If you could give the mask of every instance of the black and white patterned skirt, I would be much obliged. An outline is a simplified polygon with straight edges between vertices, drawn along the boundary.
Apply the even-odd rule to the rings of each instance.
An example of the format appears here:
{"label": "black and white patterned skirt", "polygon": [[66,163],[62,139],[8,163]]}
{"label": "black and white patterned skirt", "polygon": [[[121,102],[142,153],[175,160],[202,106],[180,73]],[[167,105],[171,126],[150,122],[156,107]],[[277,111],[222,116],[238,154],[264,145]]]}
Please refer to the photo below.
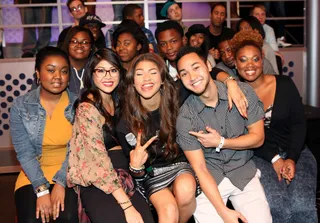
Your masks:
{"label": "black and white patterned skirt", "polygon": [[195,196],[200,195],[201,191],[199,183],[194,171],[191,167],[187,162],[177,162],[164,167],[159,167],[147,168],[147,174],[143,178],[139,178],[135,179],[137,184],[137,189],[146,199],[151,206],[149,199],[152,194],[157,192],[165,188],[170,187],[176,178],[181,174],[188,173],[194,176],[197,184],[196,188],[196,192]]}

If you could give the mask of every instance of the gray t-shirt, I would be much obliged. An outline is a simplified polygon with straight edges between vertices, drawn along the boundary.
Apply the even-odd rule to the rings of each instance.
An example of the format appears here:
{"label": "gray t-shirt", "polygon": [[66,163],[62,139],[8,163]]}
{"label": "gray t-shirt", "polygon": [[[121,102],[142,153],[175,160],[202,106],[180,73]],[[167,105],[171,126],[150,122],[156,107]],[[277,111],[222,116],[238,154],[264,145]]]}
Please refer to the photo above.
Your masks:
{"label": "gray t-shirt", "polygon": [[254,176],[256,172],[255,164],[252,160],[253,150],[240,150],[222,149],[219,153],[213,148],[204,148],[195,137],[189,134],[189,131],[205,131],[205,127],[208,126],[219,132],[219,134],[226,138],[235,138],[248,133],[246,127],[264,118],[263,104],[258,98],[253,90],[248,84],[239,82],[238,83],[241,89],[245,95],[249,103],[248,110],[248,119],[243,118],[238,111],[235,105],[228,112],[228,102],[227,89],[224,84],[215,81],[218,91],[218,95],[219,99],[216,107],[209,107],[204,104],[197,95],[190,95],[186,100],[182,106],[177,121],[177,141],[181,148],[186,151],[202,149],[204,153],[205,158],[208,169],[219,185],[225,176],[241,191]]}

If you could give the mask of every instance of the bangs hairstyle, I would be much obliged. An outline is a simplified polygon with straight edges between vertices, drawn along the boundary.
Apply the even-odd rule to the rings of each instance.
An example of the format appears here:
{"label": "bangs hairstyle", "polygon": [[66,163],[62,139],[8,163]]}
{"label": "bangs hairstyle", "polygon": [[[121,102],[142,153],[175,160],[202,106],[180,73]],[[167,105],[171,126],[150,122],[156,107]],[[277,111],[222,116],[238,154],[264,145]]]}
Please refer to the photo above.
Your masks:
{"label": "bangs hairstyle", "polygon": [[68,54],[69,54],[69,43],[74,36],[78,33],[80,32],[84,32],[88,34],[90,43],[91,43],[91,53],[94,49],[94,39],[93,35],[90,30],[84,27],[78,26],[74,26],[69,30],[63,43],[61,49]]}
{"label": "bangs hairstyle", "polygon": [[155,32],[155,36],[158,43],[159,43],[159,34],[162,32],[172,29],[179,33],[182,39],[184,35],[184,32],[182,27],[178,22],[170,20],[168,20],[164,22],[157,25],[157,28]]}
{"label": "bangs hairstyle", "polygon": [[178,115],[179,107],[178,93],[173,80],[169,73],[166,65],[163,59],[159,55],[152,53],[148,53],[139,56],[134,59],[127,74],[125,75],[123,92],[125,93],[125,100],[123,104],[124,111],[124,119],[128,122],[132,132],[137,135],[139,130],[142,129],[142,145],[146,143],[153,124],[149,112],[145,109],[141,103],[140,96],[134,86],[134,81],[135,69],[140,62],[146,61],[154,63],[158,67],[161,77],[162,84],[160,88],[161,99],[159,108],[160,116],[160,126],[159,139],[165,149],[164,158],[168,160],[174,159],[178,154],[179,148],[176,142],[176,120]]}
{"label": "bangs hairstyle", "polygon": [[132,35],[132,36],[137,42],[137,43],[141,45],[141,49],[139,50],[139,54],[148,53],[149,51],[149,44],[148,40],[146,36],[139,25],[134,21],[130,19],[124,19],[116,29],[113,34],[113,47],[116,48],[118,39],[120,35],[124,33],[128,33]]}
{"label": "bangs hairstyle", "polygon": [[40,70],[41,66],[45,59],[52,56],[59,56],[65,59],[69,67],[69,75],[71,71],[71,67],[70,62],[68,55],[65,52],[60,49],[56,47],[48,46],[47,46],[43,48],[39,50],[40,51],[36,54],[35,65],[35,70],[41,71]]}
{"label": "bangs hairstyle", "polygon": [[235,35],[231,41],[232,49],[235,56],[236,56],[240,49],[241,49],[246,46],[251,46],[256,47],[260,52],[262,56],[262,49],[264,40],[263,39],[259,32],[257,30],[251,31],[247,31],[243,30],[235,34]]}
{"label": "bangs hairstyle", "polygon": [[[87,66],[86,72],[84,76],[84,89],[80,97],[79,103],[83,102],[87,102],[93,104],[105,118],[107,126],[112,130],[112,118],[110,114],[106,111],[103,105],[103,100],[99,90],[96,86],[93,79],[94,71],[95,67],[102,61],[105,60],[119,70],[119,84],[123,79],[125,73],[125,69],[122,67],[120,59],[115,52],[110,49],[105,48],[97,51],[90,57]],[[118,104],[117,91],[118,87],[112,92],[112,97],[116,108]]]}

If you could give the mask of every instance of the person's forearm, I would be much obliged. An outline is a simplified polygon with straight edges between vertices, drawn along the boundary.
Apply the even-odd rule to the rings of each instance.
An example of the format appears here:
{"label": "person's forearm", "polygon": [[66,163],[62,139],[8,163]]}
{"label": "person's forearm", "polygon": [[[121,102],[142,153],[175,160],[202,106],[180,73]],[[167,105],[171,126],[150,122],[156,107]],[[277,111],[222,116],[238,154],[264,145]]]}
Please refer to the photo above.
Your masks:
{"label": "person's forearm", "polygon": [[193,167],[200,183],[201,188],[204,193],[216,210],[221,217],[222,212],[227,209],[226,208],[219,191],[216,182],[213,177],[209,172],[206,167]]}
{"label": "person's forearm", "polygon": [[236,138],[232,138],[226,139],[222,148],[226,148],[236,150],[240,150],[251,149],[259,147],[263,145],[264,139],[264,135],[263,135],[256,133],[248,133],[248,134],[240,136]]}
{"label": "person's forearm", "polygon": [[216,77],[216,81],[217,80],[223,83],[230,75],[225,72],[219,72]]}
{"label": "person's forearm", "polygon": [[131,205],[131,203],[130,199],[124,191],[122,187],[112,192],[113,197],[115,198],[117,202],[121,207],[122,209],[126,208],[126,207]]}

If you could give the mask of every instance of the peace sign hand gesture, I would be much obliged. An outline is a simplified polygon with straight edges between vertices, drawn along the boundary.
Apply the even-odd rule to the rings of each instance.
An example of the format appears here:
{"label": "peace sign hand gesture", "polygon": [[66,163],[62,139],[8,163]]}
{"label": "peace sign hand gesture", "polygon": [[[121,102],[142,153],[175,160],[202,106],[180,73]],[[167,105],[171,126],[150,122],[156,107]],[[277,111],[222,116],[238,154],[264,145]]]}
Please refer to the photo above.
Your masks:
{"label": "peace sign hand gesture", "polygon": [[131,150],[130,153],[130,166],[137,169],[141,167],[146,161],[148,157],[148,154],[147,149],[157,138],[157,136],[154,136],[147,141],[142,147],[141,142],[141,137],[142,133],[140,130],[138,133],[137,139],[137,143],[135,149]]}

